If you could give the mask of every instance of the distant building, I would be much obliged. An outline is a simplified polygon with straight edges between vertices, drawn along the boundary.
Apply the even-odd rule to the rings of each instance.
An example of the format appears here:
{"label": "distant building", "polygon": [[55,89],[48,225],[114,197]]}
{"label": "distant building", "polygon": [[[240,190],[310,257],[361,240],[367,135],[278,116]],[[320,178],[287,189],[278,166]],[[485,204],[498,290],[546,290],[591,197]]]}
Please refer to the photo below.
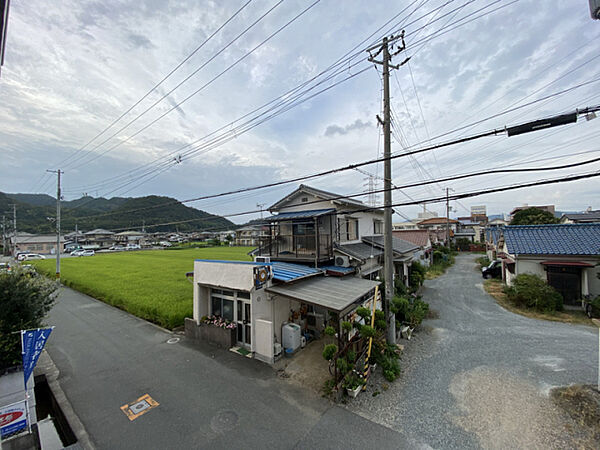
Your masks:
{"label": "distant building", "polygon": [[392,229],[395,230],[416,230],[419,228],[417,224],[421,220],[413,220],[409,221],[393,223],[392,225]]}
{"label": "distant building", "polygon": [[600,222],[600,210],[592,210],[590,206],[584,213],[571,213],[563,214],[560,219],[560,224],[585,223],[593,223]]}
{"label": "distant building", "polygon": [[484,205],[480,205],[482,206],[471,206],[470,211],[471,209],[471,216],[485,216],[487,215],[486,206]]}
{"label": "distant building", "polygon": [[260,245],[261,240],[266,240],[269,235],[269,227],[261,225],[251,225],[240,228],[235,231],[235,246],[253,246],[255,247]]}
{"label": "distant building", "polygon": [[[15,237],[11,237],[11,246],[15,252],[28,252],[46,254],[56,254],[56,245],[57,239],[56,235],[43,235],[19,234]],[[63,236],[60,237],[61,248],[63,247],[65,240]]]}

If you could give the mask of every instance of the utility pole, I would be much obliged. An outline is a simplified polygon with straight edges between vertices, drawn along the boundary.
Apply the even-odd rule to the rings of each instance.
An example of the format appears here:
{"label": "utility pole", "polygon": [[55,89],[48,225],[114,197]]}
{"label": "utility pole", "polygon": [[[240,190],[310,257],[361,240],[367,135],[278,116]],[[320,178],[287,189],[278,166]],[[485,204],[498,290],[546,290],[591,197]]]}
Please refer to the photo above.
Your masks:
{"label": "utility pole", "polygon": [[[398,65],[390,64],[391,58],[405,49],[404,34],[404,29],[399,36],[384,37],[382,43],[368,49],[370,62],[383,66],[384,98],[384,116],[383,120],[377,116],[378,121],[384,126],[384,244],[384,266],[385,288],[385,301],[383,302],[384,312],[387,324],[387,335],[386,339],[389,344],[396,344],[395,319],[390,312],[390,304],[394,296],[394,264],[392,230],[392,202],[391,139],[390,89],[389,84],[390,67],[397,69],[408,61],[409,57]],[[401,43],[394,52],[390,54],[390,48],[397,40]],[[381,61],[375,59],[381,52],[383,57]],[[377,50],[375,54],[370,53]]]}
{"label": "utility pole", "polygon": [[6,218],[4,214],[2,217],[2,243],[3,241],[2,253],[3,257],[6,253],[6,237],[5,228],[6,228],[5,224],[5,220]]}
{"label": "utility pole", "polygon": [[260,210],[260,218],[262,222],[263,216],[263,207],[267,204],[265,203],[257,203],[256,205]]}
{"label": "utility pole", "polygon": [[446,244],[449,249],[450,247],[450,233],[449,214],[450,210],[449,203],[449,191],[454,189],[448,188],[446,188]]}
{"label": "utility pole", "polygon": [[57,173],[57,205],[56,230],[57,234],[56,257],[56,276],[57,280],[60,280],[60,238],[61,230],[60,221],[61,211],[60,207],[61,195],[61,175],[63,172],[59,169],[57,170],[47,170],[47,172],[53,173]]}
{"label": "utility pole", "polygon": [[78,225],[76,222],[75,227],[75,242],[77,245],[78,241]]}
{"label": "utility pole", "polygon": [[13,250],[12,248],[13,257],[15,256],[17,248],[17,222],[16,218],[17,218],[16,208],[16,204],[12,204],[13,210]]}

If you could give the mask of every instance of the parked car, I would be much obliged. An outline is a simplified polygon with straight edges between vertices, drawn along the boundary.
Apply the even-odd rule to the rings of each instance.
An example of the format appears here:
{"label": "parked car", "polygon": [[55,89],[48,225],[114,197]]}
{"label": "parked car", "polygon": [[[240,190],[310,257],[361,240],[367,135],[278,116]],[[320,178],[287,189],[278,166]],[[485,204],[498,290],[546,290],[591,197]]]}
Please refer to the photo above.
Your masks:
{"label": "parked car", "polygon": [[71,253],[74,251],[78,250],[82,250],[83,248],[81,245],[72,243],[73,244],[67,244],[65,247],[65,252],[67,253]]}
{"label": "parked car", "polygon": [[109,248],[110,251],[123,251],[127,249],[123,246],[119,245],[114,245]]}
{"label": "parked car", "polygon": [[160,241],[159,244],[160,245],[163,247],[170,247],[173,245],[170,242],[166,241]]}
{"label": "parked car", "polygon": [[25,257],[25,255],[31,252],[18,252],[15,254],[15,258],[18,260],[16,261],[23,261]]}
{"label": "parked car", "polygon": [[45,259],[45,256],[44,256],[40,254],[32,253],[29,253],[25,254],[22,260],[22,261],[37,260]]}
{"label": "parked car", "polygon": [[141,246],[138,244],[127,244],[126,249],[127,250],[137,250],[141,249]]}
{"label": "parked car", "polygon": [[82,256],[91,256],[95,255],[95,254],[94,250],[90,250],[80,249],[81,250],[76,250],[71,253],[71,256],[79,257]]}
{"label": "parked car", "polygon": [[482,275],[484,279],[491,278],[497,278],[501,277],[502,264],[501,260],[494,260],[486,267],[482,268]]}

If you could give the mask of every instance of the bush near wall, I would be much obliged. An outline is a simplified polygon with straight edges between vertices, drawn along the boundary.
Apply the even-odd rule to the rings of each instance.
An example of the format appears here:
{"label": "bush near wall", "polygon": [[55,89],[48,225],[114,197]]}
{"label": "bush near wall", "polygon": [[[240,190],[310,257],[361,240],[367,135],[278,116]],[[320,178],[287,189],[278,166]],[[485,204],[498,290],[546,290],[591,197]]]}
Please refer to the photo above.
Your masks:
{"label": "bush near wall", "polygon": [[513,285],[504,287],[504,291],[509,301],[517,306],[546,312],[563,311],[563,299],[560,293],[546,283],[542,278],[537,275],[529,274],[519,274],[513,281]]}

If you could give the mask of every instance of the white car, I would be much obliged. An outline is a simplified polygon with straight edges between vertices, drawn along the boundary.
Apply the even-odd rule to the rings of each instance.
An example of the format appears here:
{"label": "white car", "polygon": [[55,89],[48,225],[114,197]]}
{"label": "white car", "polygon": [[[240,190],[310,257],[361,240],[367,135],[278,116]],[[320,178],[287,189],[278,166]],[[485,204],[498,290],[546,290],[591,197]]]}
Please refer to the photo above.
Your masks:
{"label": "white car", "polygon": [[126,250],[137,250],[141,249],[141,246],[138,244],[129,244],[126,246]]}
{"label": "white car", "polygon": [[170,242],[166,241],[160,241],[159,244],[160,245],[163,247],[170,247],[173,245]]}
{"label": "white car", "polygon": [[91,256],[95,255],[95,254],[94,250],[89,250],[81,249],[79,250],[73,251],[71,254],[71,256],[79,257],[82,256]]}
{"label": "white car", "polygon": [[45,256],[44,256],[40,254],[32,253],[27,253],[29,254],[25,254],[22,260],[24,261],[33,260],[40,260],[45,259]]}

